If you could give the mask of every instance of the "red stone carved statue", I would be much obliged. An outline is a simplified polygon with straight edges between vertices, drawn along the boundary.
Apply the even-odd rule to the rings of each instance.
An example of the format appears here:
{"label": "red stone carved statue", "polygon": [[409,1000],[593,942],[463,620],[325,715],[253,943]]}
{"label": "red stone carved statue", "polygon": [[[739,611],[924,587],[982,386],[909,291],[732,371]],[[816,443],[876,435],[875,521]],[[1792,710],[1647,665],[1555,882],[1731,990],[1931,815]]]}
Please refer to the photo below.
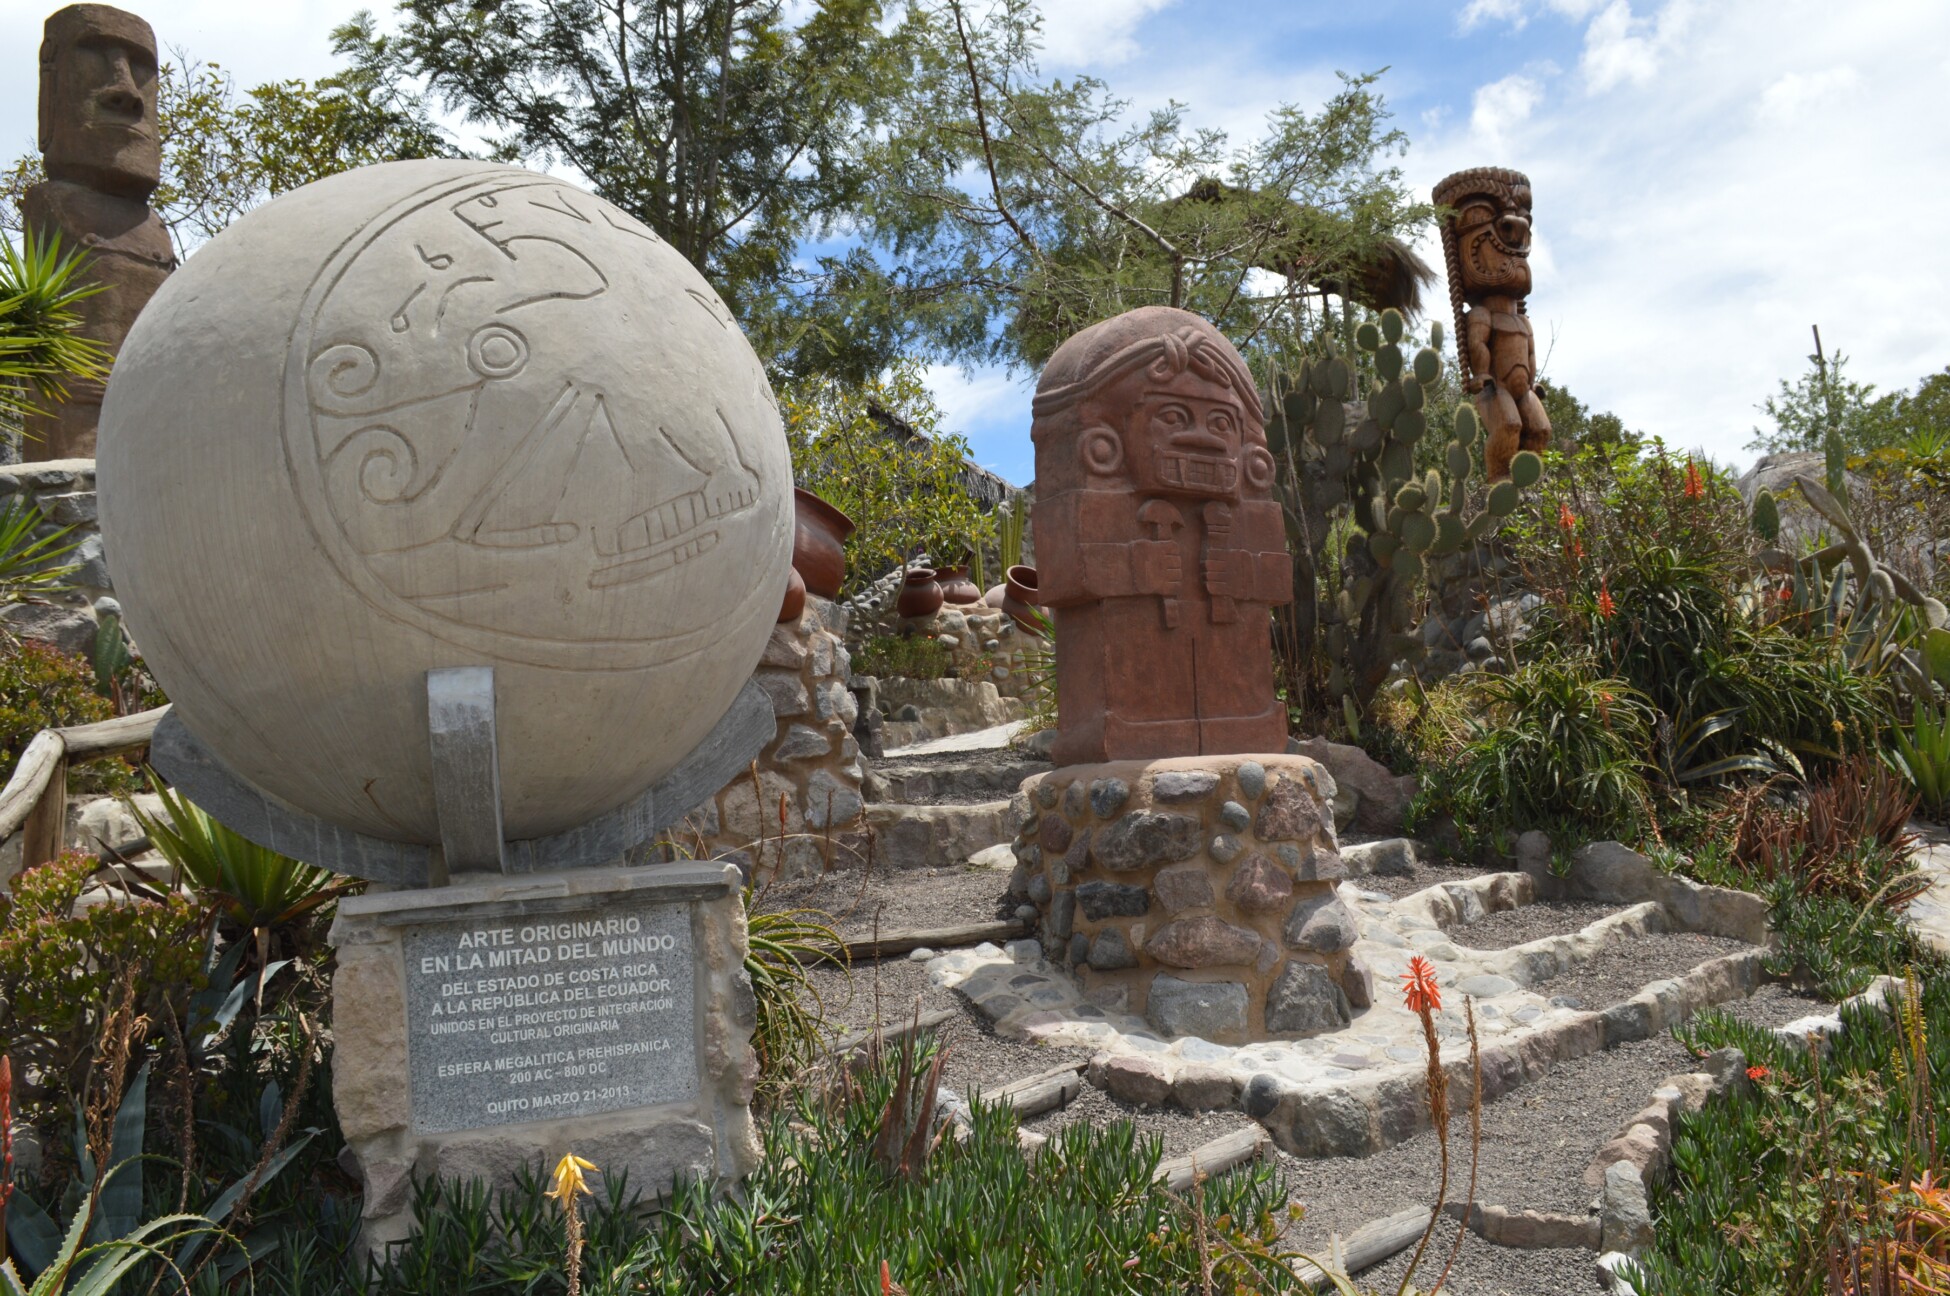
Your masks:
{"label": "red stone carved statue", "polygon": [[1037,481],[1034,514],[1041,602],[1057,611],[1060,730],[1050,755],[1058,765],[1202,754],[1284,751],[1285,713],[1274,692],[1268,607],[1291,599],[1291,569],[1280,510],[1271,495],[1274,465],[1265,443],[1261,402],[1246,366],[1226,339],[1200,317],[1170,307],[1145,307],[1092,326],[1060,346],[1043,373],[1033,405]]}
{"label": "red stone carved statue", "polygon": [[1522,450],[1542,452],[1550,442],[1552,427],[1533,386],[1537,366],[1533,331],[1524,309],[1531,282],[1528,259],[1531,239],[1532,193],[1528,177],[1511,169],[1487,167],[1458,172],[1442,180],[1432,192],[1435,203],[1456,209],[1441,230],[1465,387],[1474,397],[1488,434],[1485,447],[1487,474],[1492,481],[1508,477],[1511,460]]}

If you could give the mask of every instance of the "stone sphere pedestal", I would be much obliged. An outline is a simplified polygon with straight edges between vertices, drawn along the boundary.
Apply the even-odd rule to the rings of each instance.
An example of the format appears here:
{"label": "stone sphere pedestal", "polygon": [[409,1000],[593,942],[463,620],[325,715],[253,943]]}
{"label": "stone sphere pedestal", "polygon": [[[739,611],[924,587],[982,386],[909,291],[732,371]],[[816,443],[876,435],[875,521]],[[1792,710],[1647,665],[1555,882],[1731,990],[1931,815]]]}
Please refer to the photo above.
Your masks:
{"label": "stone sphere pedestal", "polygon": [[1349,952],[1358,934],[1355,918],[1335,896],[1334,885],[1343,874],[1332,814],[1333,779],[1321,765],[1301,756],[1253,754],[1124,761],[1059,768],[1023,783],[1028,815],[1014,847],[1018,863],[1010,889],[1042,912],[1040,935],[1046,957],[1075,971],[1091,1000],[1110,1010],[1139,1013],[1163,1035],[1194,1035],[1220,1043],[1311,1035],[1340,1028],[1372,1000],[1371,976]]}

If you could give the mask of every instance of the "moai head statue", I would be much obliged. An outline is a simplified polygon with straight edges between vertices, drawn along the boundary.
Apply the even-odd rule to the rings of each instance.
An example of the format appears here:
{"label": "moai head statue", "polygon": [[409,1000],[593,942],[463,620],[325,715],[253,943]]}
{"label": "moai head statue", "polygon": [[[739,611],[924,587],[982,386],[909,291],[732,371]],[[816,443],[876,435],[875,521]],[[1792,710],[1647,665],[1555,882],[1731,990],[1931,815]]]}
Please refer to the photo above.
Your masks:
{"label": "moai head statue", "polygon": [[157,119],[157,55],[153,31],[142,18],[103,4],[74,4],[57,11],[46,20],[40,53],[39,142],[48,175],[54,179],[137,200],[146,200],[160,181],[160,148]]}
{"label": "moai head statue", "polygon": [[1236,502],[1244,496],[1263,496],[1272,483],[1273,461],[1266,447],[1261,402],[1246,365],[1223,335],[1199,316],[1169,307],[1144,307],[1089,327],[1063,343],[1045,368],[1033,405],[1032,437],[1038,448],[1037,478],[1043,489],[1126,490],[1145,496]]}

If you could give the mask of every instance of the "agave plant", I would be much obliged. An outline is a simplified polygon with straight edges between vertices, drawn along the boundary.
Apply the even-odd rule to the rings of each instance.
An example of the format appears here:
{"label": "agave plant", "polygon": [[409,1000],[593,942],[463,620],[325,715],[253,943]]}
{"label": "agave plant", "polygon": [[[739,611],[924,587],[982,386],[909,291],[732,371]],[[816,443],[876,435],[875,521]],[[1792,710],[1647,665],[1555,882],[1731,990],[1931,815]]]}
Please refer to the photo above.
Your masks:
{"label": "agave plant", "polygon": [[29,388],[44,400],[65,400],[69,381],[100,381],[108,374],[109,354],[102,344],[81,334],[78,303],[102,291],[102,285],[84,282],[81,275],[86,260],[79,252],[63,252],[57,235],[42,238],[29,230],[18,246],[0,240],[0,417],[19,420],[31,406]]}
{"label": "agave plant", "polygon": [[[43,532],[44,518],[34,501],[23,493],[0,505],[0,601],[11,602],[27,597],[60,592],[66,588],[66,579],[79,569],[77,564],[62,561],[76,551],[79,543],[71,541],[72,527]],[[5,383],[0,378],[0,401],[4,401]]]}
{"label": "agave plant", "polygon": [[214,904],[223,920],[253,935],[261,977],[269,964],[272,935],[309,916],[358,883],[301,862],[242,837],[163,784],[152,771],[147,774],[151,790],[162,801],[165,813],[159,817],[130,802],[131,813],[181,880]]}

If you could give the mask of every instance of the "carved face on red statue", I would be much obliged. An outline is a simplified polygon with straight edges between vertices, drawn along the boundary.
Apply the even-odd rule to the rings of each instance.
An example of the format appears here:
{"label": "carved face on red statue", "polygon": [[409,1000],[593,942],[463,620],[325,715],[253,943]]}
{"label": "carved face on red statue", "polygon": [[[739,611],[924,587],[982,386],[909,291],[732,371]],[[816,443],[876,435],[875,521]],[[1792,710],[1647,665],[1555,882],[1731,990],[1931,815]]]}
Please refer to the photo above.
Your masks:
{"label": "carved face on red statue", "polygon": [[1108,478],[1140,495],[1237,502],[1245,494],[1262,494],[1271,484],[1273,464],[1265,445],[1258,397],[1246,368],[1224,338],[1197,316],[1165,308],[1146,308],[1093,327],[1065,345],[1047,368],[1037,403],[1039,441],[1059,435],[1063,423],[1073,429],[1076,463],[1088,477],[1108,485]]}

